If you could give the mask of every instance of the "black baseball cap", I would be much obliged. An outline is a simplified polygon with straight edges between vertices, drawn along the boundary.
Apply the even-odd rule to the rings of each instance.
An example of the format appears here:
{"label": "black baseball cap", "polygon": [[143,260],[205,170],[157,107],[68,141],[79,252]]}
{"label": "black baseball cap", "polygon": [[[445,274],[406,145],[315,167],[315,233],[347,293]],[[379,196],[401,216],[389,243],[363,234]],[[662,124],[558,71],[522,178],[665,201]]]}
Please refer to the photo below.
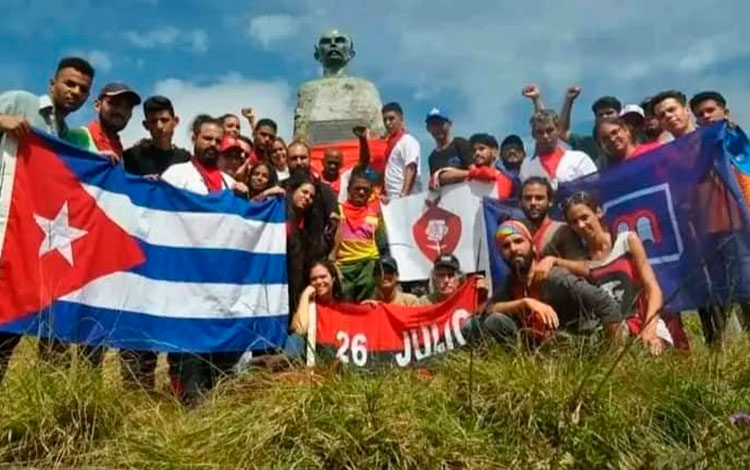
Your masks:
{"label": "black baseball cap", "polygon": [[133,106],[141,104],[141,99],[139,95],[127,85],[125,83],[117,82],[113,82],[105,85],[100,92],[98,98],[100,99],[105,96],[114,96],[127,95],[130,99]]}
{"label": "black baseball cap", "polygon": [[374,274],[377,276],[383,272],[398,273],[398,266],[396,260],[390,256],[384,254],[378,261],[376,265]]}
{"label": "black baseball cap", "polygon": [[501,149],[511,145],[515,145],[519,147],[524,151],[524,147],[522,139],[518,135],[512,134],[505,137],[502,142],[500,146]]}
{"label": "black baseball cap", "polygon": [[436,259],[434,265],[434,269],[442,267],[450,268],[456,271],[460,270],[460,264],[458,259],[454,255],[450,254],[442,254]]}
{"label": "black baseball cap", "polygon": [[472,146],[476,144],[482,144],[491,148],[496,149],[498,148],[498,143],[495,137],[489,134],[485,133],[478,133],[471,136],[469,140]]}

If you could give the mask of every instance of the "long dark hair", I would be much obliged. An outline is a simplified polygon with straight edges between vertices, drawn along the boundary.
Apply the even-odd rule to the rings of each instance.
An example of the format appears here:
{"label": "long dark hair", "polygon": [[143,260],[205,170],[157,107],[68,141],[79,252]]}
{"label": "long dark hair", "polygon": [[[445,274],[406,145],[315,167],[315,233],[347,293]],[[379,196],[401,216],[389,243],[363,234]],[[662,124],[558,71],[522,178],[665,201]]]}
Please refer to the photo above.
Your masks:
{"label": "long dark hair", "polygon": [[[260,161],[253,166],[248,173],[247,180],[247,185],[250,190],[250,197],[253,197],[270,188],[278,184],[278,176],[276,171],[272,164],[266,161]],[[252,189],[251,183],[251,179],[254,172],[258,167],[266,167],[269,175],[269,179],[266,185],[262,188],[256,191]]]}
{"label": "long dark hair", "polygon": [[[284,186],[287,192],[287,199],[288,213],[291,209],[293,213],[293,196],[295,191],[304,184],[309,184],[316,187],[316,198],[318,194],[316,183],[311,174],[303,169],[295,169],[290,175],[290,177],[284,182]],[[313,207],[312,205],[306,212],[309,213]]]}
{"label": "long dark hair", "polygon": [[320,266],[324,267],[329,273],[332,279],[331,295],[333,300],[338,301],[343,300],[343,289],[340,272],[336,266],[331,260],[325,259],[320,259],[311,262],[306,270],[308,277],[308,283],[310,274],[313,268]]}

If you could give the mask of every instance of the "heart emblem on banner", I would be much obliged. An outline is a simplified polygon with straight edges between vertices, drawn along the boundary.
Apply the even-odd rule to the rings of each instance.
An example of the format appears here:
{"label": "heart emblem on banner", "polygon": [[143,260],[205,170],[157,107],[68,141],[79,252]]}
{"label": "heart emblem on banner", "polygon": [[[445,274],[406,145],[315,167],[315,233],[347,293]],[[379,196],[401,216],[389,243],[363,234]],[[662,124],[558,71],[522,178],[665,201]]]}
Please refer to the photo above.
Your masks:
{"label": "heart emblem on banner", "polygon": [[412,229],[414,238],[422,254],[432,262],[440,255],[446,253],[453,253],[457,247],[461,237],[462,229],[461,217],[438,206],[440,198],[433,201],[425,201],[427,209],[414,224]]}

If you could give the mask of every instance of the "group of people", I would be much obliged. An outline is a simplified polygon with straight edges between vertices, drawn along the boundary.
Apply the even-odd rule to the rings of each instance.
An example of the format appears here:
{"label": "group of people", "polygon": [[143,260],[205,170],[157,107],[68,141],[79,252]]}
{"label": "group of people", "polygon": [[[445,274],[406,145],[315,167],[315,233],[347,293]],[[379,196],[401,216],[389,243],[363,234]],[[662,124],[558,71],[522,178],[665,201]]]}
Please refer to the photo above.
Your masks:
{"label": "group of people", "polygon": [[[103,85],[93,103],[97,115],[86,127],[70,129],[65,119],[88,100],[96,72],[86,60],[69,56],[60,61],[45,94],[38,96],[22,90],[0,93],[0,132],[22,141],[34,127],[108,158],[127,172],[200,194],[227,190],[255,202],[274,197],[286,198],[290,335],[283,351],[294,358],[303,355],[309,308],[312,302],[384,302],[408,306],[442,302],[466,282],[457,257],[444,253],[435,262],[428,293],[418,297],[399,288],[397,260],[390,257],[381,206],[421,190],[421,144],[405,129],[403,108],[393,101],[381,108],[386,134],[385,164],[377,168],[370,153],[370,131],[362,125],[352,129],[360,144],[359,161],[344,172],[342,151],[332,147],[325,152],[320,173],[311,168],[311,146],[298,139],[287,144],[277,133],[277,124],[269,118],[258,119],[251,108],[218,117],[199,115],[192,120],[192,150],[178,148],[172,140],[180,121],[168,96],[151,96],[143,101],[137,92],[122,82]],[[638,104],[625,105],[608,95],[593,103],[595,124],[591,135],[578,135],[570,131],[570,115],[581,88],[568,88],[560,115],[544,106],[538,86],[528,85],[521,92],[534,103],[530,124],[535,146],[533,155],[527,155],[521,138],[511,134],[500,142],[489,133],[476,133],[467,140],[453,135],[451,117],[436,107],[426,114],[425,124],[436,145],[428,157],[430,190],[467,181],[482,181],[496,185],[499,199],[518,198],[525,219],[502,221],[494,239],[512,274],[464,327],[469,338],[492,337],[505,346],[515,344],[522,337],[537,344],[562,331],[585,334],[603,330],[606,338],[618,343],[627,332],[640,338],[655,355],[668,347],[687,348],[687,342],[678,313],[662,313],[662,292],[636,232],[612,233],[604,223],[602,207],[590,194],[576,194],[564,201],[564,221],[551,220],[549,214],[558,184],[618,165],[712,122],[729,119],[729,109],[721,94],[709,90],[689,99],[677,90],[664,91]],[[238,360],[238,354],[196,356],[170,353],[170,372],[175,390],[189,399],[211,387],[217,372],[224,373]],[[125,379],[153,387],[157,353],[149,351],[120,351]],[[148,137],[125,150],[119,136],[140,104]],[[20,336],[0,332],[0,379]],[[49,337],[40,341],[40,354],[49,359],[65,352],[66,346]],[[709,329],[712,316],[725,313],[722,307],[706,307],[700,316]],[[102,355],[98,348],[86,348],[87,357],[97,366]],[[243,117],[249,128],[249,136],[243,135]],[[611,287],[615,277],[620,287],[615,293]]]}

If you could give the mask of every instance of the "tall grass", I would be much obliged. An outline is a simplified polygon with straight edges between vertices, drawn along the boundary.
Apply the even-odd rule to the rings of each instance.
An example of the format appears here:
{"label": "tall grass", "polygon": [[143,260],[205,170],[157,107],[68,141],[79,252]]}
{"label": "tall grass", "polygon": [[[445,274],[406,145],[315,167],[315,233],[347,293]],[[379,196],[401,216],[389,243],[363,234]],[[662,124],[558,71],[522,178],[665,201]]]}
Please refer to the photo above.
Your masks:
{"label": "tall grass", "polygon": [[466,468],[632,468],[750,468],[750,430],[730,423],[731,414],[750,410],[750,341],[741,338],[720,352],[707,350],[696,340],[692,354],[671,354],[653,359],[639,348],[631,349],[595,395],[615,355],[595,347],[575,345],[513,354],[497,348],[452,354],[421,369],[360,372],[324,366],[313,371],[301,370],[275,374],[257,370],[223,383],[197,407],[186,409],[169,396],[125,388],[119,381],[116,361],[109,357],[101,374],[80,363],[67,370],[38,365],[31,345],[26,343],[0,391],[0,458],[4,463],[42,467],[154,468],[158,469],[197,468],[367,468],[461,469]]}

